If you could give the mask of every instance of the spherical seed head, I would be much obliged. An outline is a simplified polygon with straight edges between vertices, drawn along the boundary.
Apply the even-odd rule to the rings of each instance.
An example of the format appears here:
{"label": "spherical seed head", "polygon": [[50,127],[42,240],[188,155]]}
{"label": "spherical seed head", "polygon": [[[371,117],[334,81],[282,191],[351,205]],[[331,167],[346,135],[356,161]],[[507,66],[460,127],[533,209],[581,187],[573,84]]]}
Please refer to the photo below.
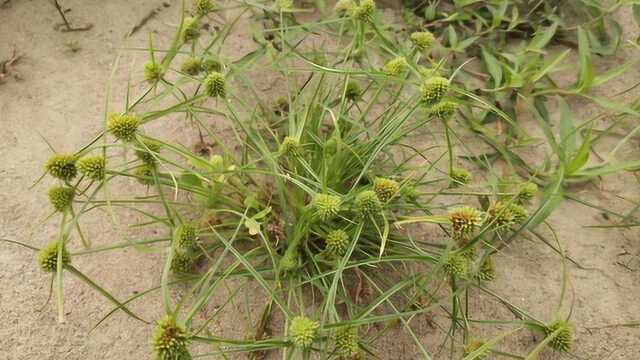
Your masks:
{"label": "spherical seed head", "polygon": [[353,17],[357,20],[370,23],[374,20],[376,13],[376,6],[374,0],[361,0],[359,5],[352,10]]}
{"label": "spherical seed head", "polygon": [[[464,347],[464,356],[470,355],[470,354],[484,346],[485,342],[481,340],[475,339],[473,339],[468,342]],[[487,359],[488,355],[488,349],[481,351],[480,354],[476,355],[473,360],[482,360]]]}
{"label": "spherical seed head", "polygon": [[223,67],[223,65],[221,61],[213,57],[208,56],[210,57],[207,57],[203,60],[201,65],[205,72],[209,73],[214,72],[221,72]]}
{"label": "spherical seed head", "polygon": [[337,1],[334,7],[334,11],[340,15],[341,16],[342,16],[353,13],[355,10],[357,6],[356,2],[353,0],[341,0]]}
{"label": "spherical seed head", "polygon": [[536,195],[538,191],[538,185],[532,182],[526,182],[519,185],[519,189],[518,196],[519,200],[523,201],[525,202],[530,200]]}
{"label": "spherical seed head", "polygon": [[316,215],[320,220],[325,221],[329,220],[338,214],[340,207],[340,198],[336,196],[327,194],[319,194],[321,193],[315,195],[312,201],[312,205]]}
{"label": "spherical seed head", "polygon": [[173,255],[172,260],[170,266],[170,270],[175,273],[188,273],[192,272],[194,266],[196,261],[196,256],[188,253],[183,253],[176,250]]}
{"label": "spherical seed head", "polygon": [[93,180],[102,180],[105,175],[105,157],[98,155],[94,156],[85,156],[81,158],[77,161],[77,168],[87,177]]}
{"label": "spherical seed head", "polygon": [[435,104],[439,102],[447,93],[449,89],[449,80],[445,78],[439,76],[436,76],[426,79],[423,84],[421,89],[422,101],[428,104]]}
{"label": "spherical seed head", "polygon": [[150,165],[155,164],[156,158],[159,154],[161,147],[161,143],[157,141],[150,139],[145,139],[140,141],[136,146],[135,155],[143,162]]}
{"label": "spherical seed head", "polygon": [[[37,252],[37,260],[42,270],[46,272],[55,272],[57,268],[58,248],[58,240],[53,240],[46,246]],[[62,252],[62,261],[63,265],[70,264],[70,256],[65,247],[63,243]]]}
{"label": "spherical seed head", "polygon": [[382,205],[375,191],[367,190],[360,193],[356,196],[355,201],[356,208],[361,216],[377,215],[382,209]]}
{"label": "spherical seed head", "polygon": [[442,101],[432,106],[429,110],[429,115],[439,118],[444,121],[449,120],[453,115],[457,109],[458,106],[457,103],[450,101]]}
{"label": "spherical seed head", "polygon": [[510,203],[505,203],[501,201],[498,201],[489,208],[488,212],[490,220],[493,221],[494,226],[498,227],[509,226],[522,222],[528,217],[528,213],[526,209],[512,202]]}
{"label": "spherical seed head", "polygon": [[200,23],[195,18],[189,17],[185,17],[183,22],[182,35],[183,41],[186,42],[196,39],[200,36]]}
{"label": "spherical seed head", "polygon": [[472,234],[476,229],[482,225],[483,219],[482,213],[478,210],[470,206],[463,206],[451,210],[449,213],[449,220],[451,224],[454,237],[459,239],[461,238],[465,238]]}
{"label": "spherical seed head", "polygon": [[141,184],[146,185],[152,185],[154,184],[154,180],[151,166],[145,164],[135,169],[133,176],[136,177],[137,181]]}
{"label": "spherical seed head", "polygon": [[140,120],[136,115],[132,113],[126,114],[112,114],[109,118],[107,124],[107,129],[113,136],[119,140],[127,142],[131,142],[135,139],[138,128],[140,124]]}
{"label": "spherical seed head", "polygon": [[226,81],[224,77],[221,73],[217,72],[211,72],[203,81],[204,90],[207,95],[211,97],[217,97],[226,98]]}
{"label": "spherical seed head", "polygon": [[200,60],[198,58],[192,57],[187,57],[189,58],[185,59],[181,65],[180,70],[184,73],[194,76],[199,74],[201,70],[202,65]]}
{"label": "spherical seed head", "polygon": [[336,350],[337,355],[343,358],[350,358],[358,355],[359,350],[358,343],[358,333],[356,328],[349,326],[345,326],[337,329],[334,335],[334,339]]}
{"label": "spherical seed head", "polygon": [[558,332],[553,339],[548,342],[548,346],[556,351],[561,352],[568,352],[571,350],[573,342],[572,333],[570,326],[566,322],[562,320],[557,320],[546,326],[545,331],[545,335],[549,336],[557,331]]}
{"label": "spherical seed head", "polygon": [[215,5],[213,1],[209,0],[193,0],[192,9],[193,14],[197,16],[205,16],[211,12],[215,10]]}
{"label": "spherical seed head", "polygon": [[353,81],[349,81],[347,84],[346,90],[345,92],[345,96],[348,100],[355,101],[359,100],[362,95],[362,91],[358,84],[359,83],[357,83]]}
{"label": "spherical seed head", "polygon": [[144,79],[149,82],[155,82],[161,79],[163,75],[163,70],[161,64],[151,60],[148,61],[143,64]]}
{"label": "spherical seed head", "polygon": [[301,147],[298,141],[294,138],[290,136],[286,136],[280,145],[279,149],[279,153],[282,155],[294,156],[299,156],[301,151]]}
{"label": "spherical seed head", "polygon": [[443,269],[446,274],[457,277],[463,277],[466,275],[468,267],[468,259],[462,254],[455,252],[448,252],[442,256],[441,260],[441,264]]}
{"label": "spherical seed head", "polygon": [[472,179],[471,175],[467,170],[459,168],[453,168],[450,173],[449,175],[452,181],[451,184],[453,187],[465,185],[470,183]]}
{"label": "spherical seed head", "polygon": [[515,223],[519,224],[526,220],[528,216],[528,211],[523,207],[517,204],[513,203],[512,202],[509,206],[509,211],[513,214],[513,218],[515,222]]}
{"label": "spherical seed head", "polygon": [[399,184],[395,180],[384,178],[375,178],[373,186],[374,190],[377,195],[379,200],[383,203],[387,202],[397,194],[399,190]]}
{"label": "spherical seed head", "polygon": [[189,336],[184,327],[177,325],[175,320],[168,316],[157,322],[157,326],[152,337],[152,343],[157,360],[190,360],[191,356],[188,351],[187,347],[189,340]]}
{"label": "spherical seed head", "polygon": [[414,32],[410,35],[410,39],[413,44],[417,49],[421,50],[425,50],[431,46],[435,40],[434,35],[430,32],[425,31],[421,32]]}
{"label": "spherical seed head", "polygon": [[291,336],[293,342],[296,347],[309,347],[313,342],[315,338],[320,325],[319,323],[308,318],[304,316],[297,316],[292,319],[289,329],[289,332]]}
{"label": "spherical seed head", "polygon": [[481,264],[477,274],[477,278],[480,280],[485,281],[493,281],[495,278],[496,274],[495,269],[495,265],[491,257],[487,257],[482,264]]}
{"label": "spherical seed head", "polygon": [[346,253],[349,243],[349,236],[344,230],[340,229],[336,229],[328,232],[326,236],[325,241],[326,248],[328,252],[335,255],[342,256]]}
{"label": "spherical seed head", "polygon": [[65,186],[57,186],[49,189],[48,194],[49,201],[56,211],[63,212],[71,208],[72,202],[75,194],[75,190],[73,188]]}
{"label": "spherical seed head", "polygon": [[193,250],[197,248],[198,234],[197,229],[194,225],[190,224],[180,224],[175,228],[173,238],[173,244],[175,248],[183,252],[189,251]]}
{"label": "spherical seed head", "polygon": [[76,162],[76,158],[74,155],[66,154],[54,154],[46,161],[44,165],[45,171],[54,177],[60,179],[64,181],[68,181],[73,179],[77,174]]}
{"label": "spherical seed head", "polygon": [[396,58],[391,60],[385,64],[382,70],[385,75],[391,76],[395,76],[400,75],[403,70],[407,67],[407,62],[405,58],[403,57],[398,57]]}

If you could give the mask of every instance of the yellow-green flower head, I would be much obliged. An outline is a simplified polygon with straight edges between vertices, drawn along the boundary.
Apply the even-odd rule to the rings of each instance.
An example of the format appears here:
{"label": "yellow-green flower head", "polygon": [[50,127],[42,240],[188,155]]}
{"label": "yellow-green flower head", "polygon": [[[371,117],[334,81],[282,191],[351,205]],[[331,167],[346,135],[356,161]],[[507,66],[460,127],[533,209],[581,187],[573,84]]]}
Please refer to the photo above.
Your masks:
{"label": "yellow-green flower head", "polygon": [[145,164],[136,168],[134,172],[133,171],[133,176],[136,177],[137,181],[141,184],[146,185],[152,185],[154,184],[154,180],[152,171],[152,167],[149,165]]}
{"label": "yellow-green flower head", "polygon": [[188,57],[182,63],[180,68],[181,72],[194,76],[199,74],[201,70],[202,66],[202,65],[201,61],[197,58],[193,57]]}
{"label": "yellow-green flower head", "polygon": [[221,73],[217,72],[212,72],[204,79],[203,84],[204,90],[207,95],[211,97],[217,97],[226,98],[226,81],[224,77]]}
{"label": "yellow-green flower head", "polygon": [[297,269],[299,265],[298,262],[298,256],[297,251],[287,251],[284,255],[280,260],[279,266],[279,270],[286,273],[291,272]]}
{"label": "yellow-green flower head", "polygon": [[489,219],[495,227],[503,227],[510,226],[515,224],[520,223],[526,219],[528,215],[526,209],[514,203],[507,203],[500,201],[498,201],[491,206],[488,211]]}
{"label": "yellow-green flower head", "polygon": [[382,205],[375,191],[370,190],[366,190],[358,194],[355,199],[355,205],[360,215],[365,216],[376,215],[380,213],[382,209]]}
{"label": "yellow-green flower head", "polygon": [[88,155],[81,158],[77,161],[77,167],[84,175],[90,179],[95,180],[102,180],[105,175],[105,158],[99,155],[93,156]]}
{"label": "yellow-green flower head", "polygon": [[342,16],[353,13],[357,6],[356,2],[353,0],[338,0],[335,5],[334,7],[334,11],[341,16]]}
{"label": "yellow-green flower head", "polygon": [[190,17],[185,17],[184,19],[182,31],[182,38],[184,42],[187,42],[196,39],[200,36],[200,24],[198,20],[194,18]]}
{"label": "yellow-green flower head", "polygon": [[49,189],[48,194],[49,201],[55,210],[59,212],[63,212],[71,208],[72,202],[75,195],[75,191],[73,188],[65,186],[57,186]]}
{"label": "yellow-green flower head", "polygon": [[509,211],[511,211],[512,212],[515,223],[519,224],[526,220],[528,216],[528,211],[523,207],[517,204],[513,203],[512,202],[509,206]]}
{"label": "yellow-green flower head", "polygon": [[[485,342],[481,340],[475,339],[473,339],[468,342],[464,347],[464,356],[467,356],[473,353],[485,345]],[[489,349],[488,349],[481,351],[479,354],[474,357],[474,360],[482,360],[487,359]]]}
{"label": "yellow-green flower head", "polygon": [[274,6],[277,11],[289,11],[293,9],[293,0],[276,0]]}
{"label": "yellow-green flower head", "polygon": [[145,62],[143,66],[144,79],[149,82],[153,83],[159,80],[163,77],[164,73],[161,64],[156,62],[152,60],[148,60],[150,61]]}
{"label": "yellow-green flower head", "polygon": [[443,77],[438,76],[434,76],[425,80],[421,88],[421,95],[422,101],[428,104],[434,104],[440,101],[447,93],[450,85],[449,80]]}
{"label": "yellow-green flower head", "polygon": [[558,333],[554,335],[553,339],[548,342],[548,346],[556,351],[561,352],[570,352],[573,344],[572,332],[570,327],[565,321],[561,320],[557,320],[546,326],[545,331],[545,336],[549,337],[558,330]]}
{"label": "yellow-green flower head", "polygon": [[335,229],[328,232],[325,239],[326,250],[330,253],[335,255],[342,256],[346,253],[349,243],[349,236],[344,230],[340,229]]}
{"label": "yellow-green flower head", "polygon": [[[58,248],[58,240],[53,240],[46,246],[37,252],[37,260],[42,270],[46,272],[55,272],[57,268]],[[65,265],[70,263],[70,256],[66,249],[66,247],[63,243],[62,252],[62,264]]]}
{"label": "yellow-green flower head", "polygon": [[429,110],[429,114],[442,120],[446,121],[450,119],[456,111],[458,107],[457,103],[450,101],[442,101],[433,105]]}
{"label": "yellow-green flower head", "polygon": [[414,185],[407,185],[402,188],[402,196],[409,200],[413,201],[419,198],[420,194],[417,189]]}
{"label": "yellow-green flower head", "polygon": [[449,220],[451,224],[454,237],[457,238],[465,238],[472,234],[475,230],[481,226],[483,222],[483,216],[480,211],[470,206],[463,206],[452,209],[449,213]]}
{"label": "yellow-green flower head", "polygon": [[192,9],[193,14],[197,16],[205,16],[211,12],[215,10],[216,7],[214,2],[210,0],[193,0]]}
{"label": "yellow-green flower head", "polygon": [[340,198],[336,196],[328,194],[324,194],[318,193],[313,197],[312,204],[316,217],[323,221],[327,221],[336,216],[340,209]]}
{"label": "yellow-green flower head", "polygon": [[396,76],[401,74],[405,70],[407,66],[407,60],[403,57],[398,57],[391,60],[384,65],[382,70],[385,75],[390,76]]}
{"label": "yellow-green flower head", "polygon": [[357,328],[349,326],[345,326],[337,329],[334,335],[334,339],[336,350],[337,355],[343,358],[351,358],[357,356],[359,352],[358,339],[358,335]]}
{"label": "yellow-green flower head", "polygon": [[189,342],[189,336],[185,328],[176,324],[175,320],[168,316],[167,316],[157,322],[157,326],[152,337],[152,343],[154,351],[158,360],[190,360],[191,356],[188,351],[187,346]]}
{"label": "yellow-green flower head", "polygon": [[446,274],[452,276],[459,277],[463,277],[467,274],[468,264],[468,260],[463,254],[456,252],[447,252],[441,257],[440,262],[443,269]]}
{"label": "yellow-green flower head", "polygon": [[125,114],[112,114],[109,118],[107,122],[107,128],[108,132],[112,134],[116,138],[121,141],[130,142],[134,140],[136,136],[137,131],[140,124],[140,120],[135,114],[131,113]]}
{"label": "yellow-green flower head", "polygon": [[197,229],[194,225],[190,224],[180,224],[175,228],[173,238],[173,246],[180,251],[185,252],[197,249],[198,233]]}
{"label": "yellow-green flower head", "polygon": [[289,328],[289,332],[293,342],[296,347],[305,348],[311,346],[317,334],[320,324],[304,316],[295,316],[291,321]]}
{"label": "yellow-green flower head", "polygon": [[391,199],[398,193],[399,189],[399,185],[395,180],[384,178],[375,178],[374,181],[373,188],[379,199],[382,203],[386,203]]}
{"label": "yellow-green flower head", "polygon": [[425,31],[420,32],[414,32],[410,35],[410,39],[413,44],[417,49],[421,50],[425,50],[431,46],[435,40],[434,36],[431,32]]}
{"label": "yellow-green flower head", "polygon": [[66,154],[54,154],[46,161],[44,165],[45,171],[54,177],[64,181],[68,181],[73,179],[77,174],[77,170],[76,163],[77,159],[74,155]]}
{"label": "yellow-green flower head", "polygon": [[150,165],[155,164],[156,158],[159,154],[161,147],[161,143],[157,141],[150,139],[145,139],[140,141],[136,146],[135,155],[143,162]]}
{"label": "yellow-green flower head", "polygon": [[191,273],[196,262],[197,258],[195,255],[189,253],[185,253],[174,251],[170,266],[170,270],[174,273]]}
{"label": "yellow-green flower head", "polygon": [[487,257],[482,264],[481,264],[477,274],[477,278],[480,280],[485,281],[493,281],[495,278],[496,274],[495,269],[495,265],[491,257]]}
{"label": "yellow-green flower head", "polygon": [[453,168],[450,173],[449,175],[452,181],[450,186],[455,187],[465,185],[470,183],[472,179],[472,177],[470,173],[466,170],[461,168]]}
{"label": "yellow-green flower head", "polygon": [[362,91],[359,86],[355,81],[348,81],[345,93],[345,97],[349,100],[354,101],[356,101],[360,99],[362,95]]}
{"label": "yellow-green flower head", "polygon": [[353,17],[357,20],[370,23],[374,20],[376,13],[376,6],[374,0],[361,0],[359,5],[352,10]]}
{"label": "yellow-green flower head", "polygon": [[519,185],[518,199],[527,202],[525,201],[530,201],[536,195],[538,191],[538,185],[532,182],[526,182]]}
{"label": "yellow-green flower head", "polygon": [[294,156],[299,156],[301,152],[301,147],[298,141],[294,138],[290,136],[286,136],[280,145],[279,149],[279,153],[282,155]]}
{"label": "yellow-green flower head", "polygon": [[205,72],[209,73],[214,72],[221,72],[223,68],[223,65],[221,61],[213,57],[209,56],[203,60],[201,65]]}

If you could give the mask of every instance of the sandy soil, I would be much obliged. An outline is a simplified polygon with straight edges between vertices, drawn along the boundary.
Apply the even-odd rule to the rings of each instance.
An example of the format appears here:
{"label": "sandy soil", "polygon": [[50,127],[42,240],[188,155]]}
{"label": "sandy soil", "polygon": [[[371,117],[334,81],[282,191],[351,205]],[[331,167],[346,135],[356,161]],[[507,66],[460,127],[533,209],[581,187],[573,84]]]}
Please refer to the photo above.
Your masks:
{"label": "sandy soil", "polygon": [[[65,6],[73,9],[68,18],[79,25],[94,23],[91,31],[64,33],[52,29],[60,20],[50,3],[44,1],[14,0],[0,8],[0,60],[9,57],[14,47],[23,56],[14,68],[17,78],[10,77],[0,84],[0,152],[3,165],[0,169],[0,237],[42,245],[51,239],[57,228],[55,221],[41,222],[49,212],[45,191],[48,180],[31,190],[28,186],[41,176],[43,162],[51,153],[40,134],[50,141],[57,151],[73,151],[102,126],[106,89],[117,47],[145,45],[147,31],[152,31],[160,43],[170,36],[179,6],[176,0],[138,2],[119,0],[106,1],[88,0],[64,1]],[[58,324],[52,304],[40,311],[46,300],[49,285],[48,276],[38,269],[31,251],[0,243],[0,324],[1,359],[149,359],[149,337],[152,329],[119,313],[91,333],[91,328],[112,306],[99,295],[70,276],[65,279],[66,323]],[[574,297],[573,321],[576,325],[576,357],[583,359],[635,359],[640,357],[640,329],[620,327],[594,328],[637,320],[640,313],[640,246],[638,230],[612,230],[590,229],[583,226],[608,223],[600,212],[566,201],[550,219],[571,256],[583,266],[598,270],[581,270],[570,266],[572,283],[569,291]],[[557,255],[538,242],[521,240],[498,256],[498,279],[491,287],[541,319],[552,320],[552,305],[559,295],[560,271]],[[75,265],[123,299],[157,284],[162,263],[160,255],[126,250],[103,255],[99,264],[90,256],[78,258]],[[599,183],[580,187],[580,197],[619,212],[629,210],[633,205],[618,198],[638,199],[637,181],[629,174],[619,174]],[[122,235],[108,222],[96,217],[83,224],[95,244],[111,242]],[[381,344],[391,350],[381,355],[386,359],[412,359],[416,357],[413,347],[397,345],[390,338]],[[596,92],[606,95],[640,81],[638,68]],[[480,297],[472,306],[485,316],[510,318],[501,307]],[[509,340],[503,348],[521,353],[531,348],[533,339],[528,335]],[[148,318],[158,317],[156,298],[152,296],[135,306],[135,310]],[[138,33],[125,42],[124,35],[154,8],[161,9]],[[186,126],[153,129],[191,141],[195,140]],[[634,39],[639,30],[628,13],[622,17],[626,39]],[[577,101],[572,103],[579,120],[596,113],[594,107]],[[597,65],[604,70],[639,54],[629,51]],[[113,84],[126,84],[129,64],[124,64],[114,76]],[[213,325],[222,331],[234,328],[231,320],[221,319]],[[238,38],[232,51],[242,53],[251,42]],[[428,343],[433,331],[419,325],[418,335]],[[68,44],[75,40],[81,48],[77,53],[70,52]],[[545,351],[542,358],[561,359],[558,355]],[[136,61],[138,70],[144,58],[142,53]],[[625,152],[621,157],[633,157],[633,152]],[[639,94],[624,94],[627,100]],[[117,104],[123,100],[116,97],[112,103]]]}

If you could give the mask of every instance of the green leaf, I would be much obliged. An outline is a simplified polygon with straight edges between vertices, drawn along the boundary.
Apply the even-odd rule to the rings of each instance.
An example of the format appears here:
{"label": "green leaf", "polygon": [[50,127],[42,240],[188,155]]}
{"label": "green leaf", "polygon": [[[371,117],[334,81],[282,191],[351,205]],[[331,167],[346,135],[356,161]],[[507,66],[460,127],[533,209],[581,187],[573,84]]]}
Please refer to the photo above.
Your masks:
{"label": "green leaf", "polygon": [[580,148],[573,159],[566,165],[566,171],[567,175],[570,175],[584,166],[588,160],[591,146],[591,130],[589,130],[582,143]]}
{"label": "green leaf", "polygon": [[483,46],[481,49],[484,62],[486,66],[494,81],[494,87],[499,87],[502,82],[502,68],[498,60]]}
{"label": "green leaf", "polygon": [[569,106],[562,96],[556,97],[558,105],[560,112],[560,150],[565,158],[573,154],[576,148],[576,131],[573,122],[572,117],[571,110]]}
{"label": "green leaf", "polygon": [[547,46],[547,45],[551,40],[555,34],[558,27],[558,23],[554,22],[551,26],[537,31],[536,34],[526,49],[529,50],[540,51]]}
{"label": "green leaf", "polygon": [[585,92],[590,88],[593,82],[593,69],[588,36],[584,29],[578,26],[578,48],[579,66],[578,81],[576,85],[576,91],[580,93]]}

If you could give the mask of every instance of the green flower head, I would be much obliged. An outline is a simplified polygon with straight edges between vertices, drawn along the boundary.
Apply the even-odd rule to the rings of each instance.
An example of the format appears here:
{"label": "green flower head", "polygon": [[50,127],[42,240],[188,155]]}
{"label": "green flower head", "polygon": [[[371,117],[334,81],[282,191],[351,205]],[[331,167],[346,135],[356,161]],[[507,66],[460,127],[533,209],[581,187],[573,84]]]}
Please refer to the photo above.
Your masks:
{"label": "green flower head", "polygon": [[121,141],[130,142],[134,140],[136,136],[137,131],[140,124],[140,120],[135,114],[131,113],[125,114],[112,114],[109,118],[107,122],[107,128],[108,132],[112,134],[116,138]]}
{"label": "green flower head", "polygon": [[226,98],[226,81],[223,75],[219,72],[211,71],[203,81],[203,85],[205,93],[210,97],[215,97]]}
{"label": "green flower head", "polygon": [[496,227],[508,227],[520,223],[526,219],[528,215],[526,209],[512,202],[508,203],[498,201],[491,206],[488,211],[488,220]]}
{"label": "green flower head", "polygon": [[399,185],[395,180],[384,178],[375,178],[374,181],[373,188],[379,199],[382,203],[386,203],[391,199],[398,193],[399,189]]}
{"label": "green flower head", "polygon": [[444,121],[449,120],[454,114],[458,107],[457,103],[450,101],[443,101],[434,105],[429,109],[429,113],[431,116],[436,117]]}
{"label": "green flower head", "polygon": [[340,198],[336,196],[328,194],[324,194],[318,193],[313,197],[312,204],[315,214],[319,219],[323,221],[327,221],[336,216],[340,209]]}
{"label": "green flower head", "polygon": [[158,321],[155,331],[152,337],[152,343],[154,351],[158,360],[189,360],[192,358],[188,351],[187,346],[189,342],[189,336],[185,328],[176,324],[175,320],[167,315],[166,317]]}
{"label": "green flower head", "polygon": [[342,256],[346,253],[349,242],[349,235],[344,230],[340,229],[335,229],[328,232],[326,236],[325,241],[326,250],[330,253],[334,255]]}
{"label": "green flower head", "polygon": [[55,210],[59,212],[63,212],[71,208],[73,199],[75,195],[75,191],[73,188],[65,186],[57,186],[49,189],[48,194],[49,201]]}
{"label": "green flower head", "polygon": [[354,81],[349,81],[347,84],[345,95],[346,98],[351,101],[356,101],[360,99],[362,95],[362,91],[358,84]]}
{"label": "green flower head", "polygon": [[294,138],[290,136],[286,136],[283,140],[279,147],[279,151],[280,155],[285,155],[295,157],[299,156],[301,153],[301,147],[298,141]]}
{"label": "green flower head", "polygon": [[518,194],[518,199],[524,202],[530,201],[536,195],[538,191],[538,185],[532,182],[526,182],[519,185]]}
{"label": "green flower head", "polygon": [[136,168],[133,173],[133,176],[137,179],[140,184],[147,185],[153,185],[154,183],[153,173],[152,170],[152,166],[146,164]]}
{"label": "green flower head", "polygon": [[448,79],[439,76],[435,76],[429,78],[425,80],[421,88],[421,96],[424,103],[432,105],[438,103],[447,93],[449,89],[450,84]]}
{"label": "green flower head", "polygon": [[472,178],[471,174],[466,170],[461,168],[452,168],[451,171],[449,175],[451,179],[451,187],[456,187],[469,184],[471,182]]}
{"label": "green flower head", "polygon": [[357,328],[349,326],[345,326],[337,329],[334,335],[334,339],[336,350],[337,355],[343,358],[351,358],[357,356],[359,352],[358,339],[358,335]]}
{"label": "green flower head", "polygon": [[561,352],[570,352],[573,344],[572,332],[570,327],[565,321],[561,320],[556,320],[545,327],[545,337],[553,336],[553,338],[548,342],[548,346],[556,351]]}
{"label": "green flower head", "polygon": [[359,5],[355,7],[352,12],[353,17],[357,20],[370,23],[374,20],[376,13],[376,5],[374,0],[361,0]]}
{"label": "green flower head", "polygon": [[143,162],[148,165],[152,165],[156,163],[156,158],[159,154],[161,147],[161,143],[157,141],[150,139],[142,139],[136,146],[135,155]]}
{"label": "green flower head", "polygon": [[189,253],[185,253],[174,251],[170,266],[170,270],[174,273],[191,273],[197,260],[197,256]]}
{"label": "green flower head", "polygon": [[180,67],[180,71],[189,75],[190,75],[194,76],[199,74],[202,68],[202,64],[200,60],[198,58],[192,57],[187,57],[183,62]]}
{"label": "green flower head", "polygon": [[482,281],[492,281],[494,280],[496,276],[495,265],[491,257],[487,257],[480,266],[477,274],[477,278]]}
{"label": "green flower head", "polygon": [[151,83],[155,82],[159,80],[163,77],[164,73],[161,64],[156,62],[152,60],[149,60],[144,63],[143,67],[144,79]]}
{"label": "green flower head", "polygon": [[45,171],[54,177],[64,181],[68,181],[73,179],[77,174],[77,170],[76,163],[77,159],[74,155],[66,154],[54,154],[46,161],[44,165]]}
{"label": "green flower head", "polygon": [[296,347],[305,348],[311,346],[317,334],[320,324],[304,316],[295,316],[291,321],[289,328],[289,332],[293,342]]}
{"label": "green flower head", "polygon": [[414,32],[410,35],[410,39],[413,45],[418,49],[423,51],[427,49],[432,45],[435,40],[434,35],[430,32],[425,31],[421,32]]}
{"label": "green flower head", "polygon": [[365,217],[372,215],[376,215],[382,211],[382,205],[375,191],[370,190],[366,190],[358,194],[355,199],[355,205],[357,210],[360,215]]}
{"label": "green flower head", "polygon": [[214,2],[210,0],[193,0],[192,9],[192,13],[197,16],[205,16],[210,13],[214,11],[216,7]]}
{"label": "green flower head", "polygon": [[405,70],[407,66],[407,60],[403,57],[398,57],[393,59],[388,62],[383,66],[382,71],[385,75],[390,76],[396,76],[401,74]]}
{"label": "green flower head", "polygon": [[[58,240],[53,240],[46,246],[37,252],[37,260],[42,270],[46,272],[55,272],[57,268],[58,252]],[[70,263],[70,256],[66,249],[66,247],[63,242],[62,251],[62,264],[65,265]]]}
{"label": "green flower head", "polygon": [[99,155],[93,156],[88,155],[81,158],[77,161],[77,167],[84,175],[90,179],[95,180],[102,180],[105,175],[105,158]]}
{"label": "green flower head", "polygon": [[198,20],[194,18],[190,17],[185,17],[184,20],[182,30],[182,38],[184,42],[188,42],[192,40],[197,39],[200,35],[200,24]]}
{"label": "green flower head", "polygon": [[456,252],[447,252],[440,258],[440,263],[444,271],[448,275],[453,276],[461,278],[467,274],[468,264],[468,260],[463,254]]}
{"label": "green flower head", "polygon": [[277,11],[289,11],[293,9],[293,0],[275,0],[275,2],[274,6]]}
{"label": "green flower head", "polygon": [[451,224],[454,238],[460,239],[462,238],[466,238],[482,225],[483,221],[483,216],[480,211],[470,206],[462,206],[449,211],[449,220]]}
{"label": "green flower head", "polygon": [[197,229],[194,225],[190,224],[180,224],[175,228],[173,238],[173,244],[175,248],[182,252],[189,252],[193,250],[197,249],[198,233]]}
{"label": "green flower head", "polygon": [[350,14],[354,12],[357,6],[356,2],[353,0],[338,0],[334,6],[334,10],[338,15],[343,16]]}
{"label": "green flower head", "polygon": [[223,65],[221,61],[216,58],[210,56],[206,56],[203,61],[201,65],[205,72],[209,73],[214,72],[221,72],[223,68]]}

